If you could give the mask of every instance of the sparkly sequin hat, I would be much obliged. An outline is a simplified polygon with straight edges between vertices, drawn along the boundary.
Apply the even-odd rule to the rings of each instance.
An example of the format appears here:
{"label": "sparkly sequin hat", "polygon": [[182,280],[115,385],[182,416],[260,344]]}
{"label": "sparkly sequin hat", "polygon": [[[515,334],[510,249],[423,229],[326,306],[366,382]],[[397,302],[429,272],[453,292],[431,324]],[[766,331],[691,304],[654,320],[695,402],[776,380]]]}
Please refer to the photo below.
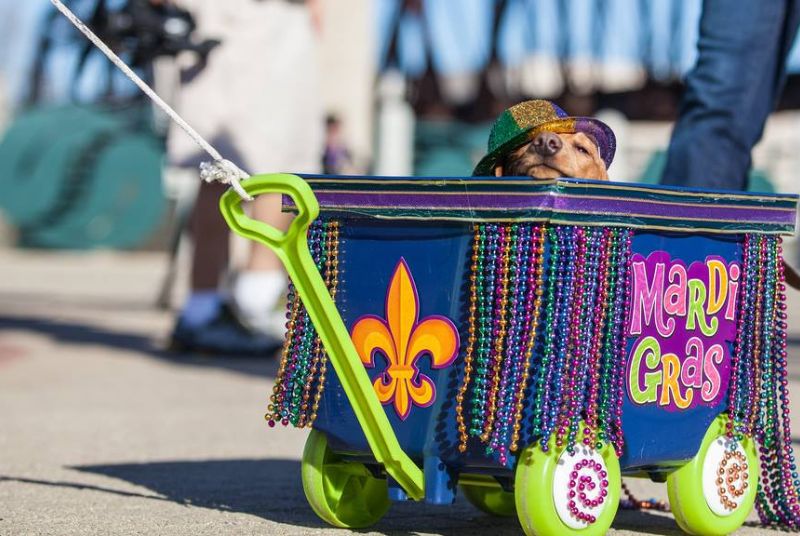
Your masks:
{"label": "sparkly sequin hat", "polygon": [[508,153],[530,140],[541,131],[548,131],[558,133],[570,133],[583,132],[590,135],[597,143],[601,157],[607,167],[612,163],[616,147],[616,140],[612,130],[605,123],[593,118],[568,116],[566,112],[552,102],[545,100],[529,100],[515,105],[504,111],[494,123],[489,137],[487,155],[478,163],[473,172],[474,177],[492,175],[495,167]]}

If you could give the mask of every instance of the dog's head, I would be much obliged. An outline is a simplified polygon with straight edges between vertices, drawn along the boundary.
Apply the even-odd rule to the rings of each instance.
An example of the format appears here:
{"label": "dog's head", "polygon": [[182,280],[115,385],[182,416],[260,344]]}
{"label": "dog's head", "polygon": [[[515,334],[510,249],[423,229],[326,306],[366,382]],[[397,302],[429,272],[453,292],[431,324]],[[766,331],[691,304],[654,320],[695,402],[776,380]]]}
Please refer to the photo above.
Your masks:
{"label": "dog's head", "polygon": [[588,134],[582,132],[570,133],[559,133],[544,131],[534,136],[531,140],[511,151],[499,162],[494,171],[495,176],[528,176],[538,179],[551,179],[567,177],[604,180],[608,180],[606,165],[601,156],[597,142]]}
{"label": "dog's head", "polygon": [[610,127],[596,118],[570,116],[553,102],[538,99],[518,103],[505,110],[494,122],[489,136],[486,155],[478,162],[473,171],[473,176],[527,176],[543,179],[570,177],[607,180],[607,168],[613,160],[616,147],[616,139]]}

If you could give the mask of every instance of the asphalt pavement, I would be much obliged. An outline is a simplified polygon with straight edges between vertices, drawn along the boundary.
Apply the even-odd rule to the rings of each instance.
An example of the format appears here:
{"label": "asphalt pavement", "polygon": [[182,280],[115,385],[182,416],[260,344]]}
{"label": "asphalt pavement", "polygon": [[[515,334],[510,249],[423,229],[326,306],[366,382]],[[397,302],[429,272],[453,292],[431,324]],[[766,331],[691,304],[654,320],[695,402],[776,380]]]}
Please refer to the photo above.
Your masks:
{"label": "asphalt pavement", "polygon": [[[173,314],[154,309],[157,287],[166,265],[163,255],[153,253],[106,253],[72,254],[0,250],[0,535],[262,535],[349,534],[323,525],[306,504],[300,481],[300,459],[306,432],[266,426],[263,417],[277,368],[275,359],[240,359],[172,354],[164,350]],[[486,534],[499,536],[523,534],[515,519],[487,518],[460,498],[454,506],[440,507],[397,503],[377,526],[361,534],[456,536]],[[611,534],[682,534],[668,513],[626,511],[618,514]],[[666,499],[666,486],[628,478],[629,487],[640,497]],[[800,400],[800,346],[791,346],[791,388]],[[800,295],[790,294],[790,318],[800,318]],[[778,534],[751,524],[736,534]],[[794,422],[800,422],[800,404],[793,407]],[[800,321],[793,332],[800,333]]]}

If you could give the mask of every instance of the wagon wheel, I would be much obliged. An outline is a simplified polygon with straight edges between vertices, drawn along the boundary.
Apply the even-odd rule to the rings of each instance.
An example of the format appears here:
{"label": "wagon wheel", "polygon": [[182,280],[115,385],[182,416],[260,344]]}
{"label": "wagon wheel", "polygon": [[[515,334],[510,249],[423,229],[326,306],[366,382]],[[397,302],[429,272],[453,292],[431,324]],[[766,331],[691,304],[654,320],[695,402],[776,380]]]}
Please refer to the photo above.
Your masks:
{"label": "wagon wheel", "polygon": [[387,480],[374,477],[363,463],[343,461],[329,449],[326,435],[316,430],[312,430],[306,442],[301,467],[303,488],[308,502],[316,514],[327,523],[341,528],[363,528],[372,525],[381,519],[390,507]]}
{"label": "wagon wheel", "polygon": [[606,534],[614,519],[618,507],[621,484],[619,461],[612,446],[606,443],[599,449],[583,446],[581,431],[574,453],[570,454],[565,447],[555,447],[555,440],[551,439],[548,452],[544,452],[538,444],[528,446],[520,455],[515,475],[515,499],[518,517],[525,533],[530,536],[562,536],[569,535],[592,536]]}
{"label": "wagon wheel", "polygon": [[478,475],[469,475],[460,477],[459,485],[462,491],[467,500],[474,506],[485,513],[496,516],[505,517],[509,517],[514,515],[516,511],[515,504],[514,493],[506,491],[500,486],[494,478],[488,477],[482,477]]}
{"label": "wagon wheel", "polygon": [[723,535],[733,532],[742,525],[752,510],[756,497],[759,463],[754,440],[748,436],[739,441],[726,437],[727,415],[720,415],[711,423],[695,456],[691,461],[669,475],[667,481],[669,501],[677,523],[685,531],[691,534],[701,534],[709,536]]}

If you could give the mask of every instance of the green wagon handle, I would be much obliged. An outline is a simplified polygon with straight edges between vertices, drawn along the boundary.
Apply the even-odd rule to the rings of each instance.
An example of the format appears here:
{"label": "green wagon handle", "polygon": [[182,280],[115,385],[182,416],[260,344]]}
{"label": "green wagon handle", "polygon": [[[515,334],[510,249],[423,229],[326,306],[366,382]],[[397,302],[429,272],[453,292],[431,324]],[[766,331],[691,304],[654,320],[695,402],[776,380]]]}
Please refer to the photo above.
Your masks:
{"label": "green wagon handle", "polygon": [[421,501],[424,497],[424,477],[422,471],[401,448],[388,419],[374,391],[368,375],[353,344],[347,329],[311,256],[306,240],[308,227],[319,215],[319,205],[310,187],[299,176],[288,174],[271,174],[252,177],[242,182],[244,189],[253,197],[267,193],[287,194],[293,199],[298,211],[288,230],[284,233],[267,224],[247,217],[241,205],[241,197],[232,190],[227,191],[220,200],[221,212],[232,230],[245,238],[262,243],[274,251],[285,267],[316,329],[341,382],[342,386],[377,461],[383,464],[388,474],[400,484],[410,498]]}

